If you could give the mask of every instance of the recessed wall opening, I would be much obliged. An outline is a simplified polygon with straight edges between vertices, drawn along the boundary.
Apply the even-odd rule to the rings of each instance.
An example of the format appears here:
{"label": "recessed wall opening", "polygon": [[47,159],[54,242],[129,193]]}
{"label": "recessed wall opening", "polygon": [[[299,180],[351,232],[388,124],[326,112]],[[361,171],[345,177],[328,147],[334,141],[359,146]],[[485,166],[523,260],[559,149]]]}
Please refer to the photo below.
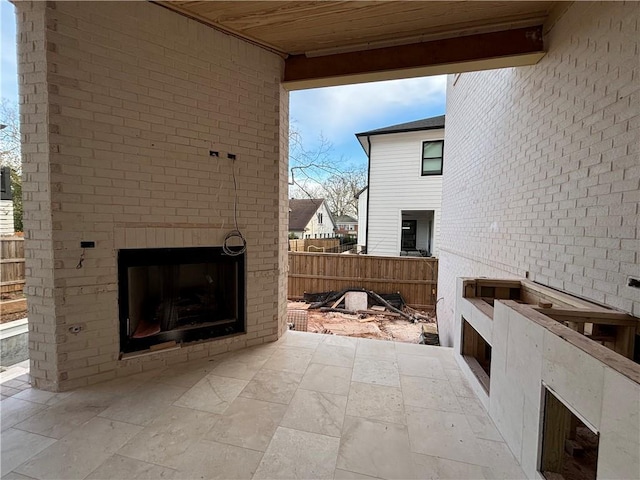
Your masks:
{"label": "recessed wall opening", "polygon": [[549,389],[545,388],[543,423],[543,437],[541,454],[540,471],[547,480],[587,480],[596,479],[599,439],[599,434],[593,431],[565,406]]}
{"label": "recessed wall opening", "polygon": [[480,383],[486,392],[489,393],[491,361],[491,347],[485,340],[463,317],[462,320],[462,350],[461,354]]}
{"label": "recessed wall opening", "polygon": [[220,247],[127,249],[118,251],[121,352],[127,353],[150,349],[162,344],[176,344],[243,333],[245,329],[245,298],[244,255],[232,256],[225,255]]}
{"label": "recessed wall opening", "polygon": [[428,257],[432,255],[433,245],[433,237],[434,211],[402,211],[401,218],[401,246],[400,256],[417,256]]}

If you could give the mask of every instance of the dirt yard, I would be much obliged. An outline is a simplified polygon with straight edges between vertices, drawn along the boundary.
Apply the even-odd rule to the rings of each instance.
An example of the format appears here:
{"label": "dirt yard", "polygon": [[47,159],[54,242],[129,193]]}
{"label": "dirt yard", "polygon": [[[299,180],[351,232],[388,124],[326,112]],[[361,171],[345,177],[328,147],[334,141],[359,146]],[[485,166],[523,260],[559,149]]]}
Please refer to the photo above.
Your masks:
{"label": "dirt yard", "polygon": [[375,315],[363,314],[353,315],[335,312],[321,312],[317,310],[308,310],[309,304],[302,302],[290,302],[287,307],[290,312],[306,312],[307,318],[307,332],[341,335],[345,336],[387,340],[409,343],[418,343],[423,330],[432,333],[437,331],[433,314],[426,312],[421,312],[425,317],[429,317],[431,321],[412,323],[403,318],[384,315]]}
{"label": "dirt yard", "polygon": [[27,317],[27,311],[25,298],[22,292],[17,292],[13,293],[2,293],[0,297],[0,323],[5,323],[20,319]]}

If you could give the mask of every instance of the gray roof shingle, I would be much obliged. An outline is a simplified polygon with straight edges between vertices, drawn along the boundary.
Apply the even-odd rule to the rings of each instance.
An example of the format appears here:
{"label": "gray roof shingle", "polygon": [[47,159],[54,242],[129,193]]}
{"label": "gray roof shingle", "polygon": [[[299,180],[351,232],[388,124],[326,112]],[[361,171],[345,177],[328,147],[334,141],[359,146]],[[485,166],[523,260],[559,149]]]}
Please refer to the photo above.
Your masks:
{"label": "gray roof shingle", "polygon": [[289,199],[289,231],[303,231],[310,220],[317,210],[325,200],[321,198],[319,199]]}
{"label": "gray roof shingle", "polygon": [[369,131],[355,134],[358,137],[363,136],[383,134],[404,132],[425,130],[443,128],[445,127],[445,115],[438,116],[395,125],[385,127]]}

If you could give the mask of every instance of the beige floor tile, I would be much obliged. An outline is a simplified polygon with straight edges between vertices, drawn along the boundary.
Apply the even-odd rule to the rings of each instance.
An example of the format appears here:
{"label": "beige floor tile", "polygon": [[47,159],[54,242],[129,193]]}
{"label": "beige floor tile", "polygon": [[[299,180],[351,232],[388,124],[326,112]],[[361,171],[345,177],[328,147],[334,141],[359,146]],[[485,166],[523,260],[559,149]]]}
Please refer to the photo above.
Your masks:
{"label": "beige floor tile", "polygon": [[116,454],[110,457],[91,473],[86,479],[91,480],[150,480],[165,479],[169,480],[179,478],[178,472],[172,469],[165,467],[148,463],[122,456]]}
{"label": "beige floor tile", "polygon": [[342,395],[348,395],[351,382],[352,370],[351,368],[320,364],[315,364],[311,363],[307,369],[300,384],[300,388],[321,392]]}
{"label": "beige floor tile", "polygon": [[244,380],[218,376],[211,374],[204,378],[173,403],[174,405],[189,408],[206,411],[212,413],[222,414],[246,386],[248,382]]}
{"label": "beige floor tile", "polygon": [[445,373],[454,392],[457,396],[462,397],[466,397],[475,398],[475,395],[469,384],[462,374],[459,369],[454,369],[446,368]]}
{"label": "beige floor tile", "polygon": [[357,345],[358,339],[356,338],[337,335],[328,334],[326,335],[321,335],[323,339],[322,344],[326,345],[347,347],[355,349]]}
{"label": "beige floor tile", "polygon": [[4,385],[0,385],[0,394],[4,397],[11,397],[21,392],[22,391],[18,389]]}
{"label": "beige floor tile", "polygon": [[334,475],[334,480],[364,480],[375,479],[378,477],[374,477],[344,470],[336,469]]}
{"label": "beige floor tile", "polygon": [[247,448],[260,451],[265,451],[275,431],[283,417],[287,409],[286,405],[245,398],[239,396],[232,403],[212,429],[205,436],[206,440]]}
{"label": "beige floor tile", "polygon": [[296,391],[303,375],[291,372],[262,369],[249,383],[241,393],[240,396],[242,397],[284,404],[288,404]]}
{"label": "beige floor tile", "polygon": [[490,480],[491,477],[486,476],[485,468],[477,465],[469,464],[441,458],[413,453],[412,455],[414,462],[414,466],[416,477],[423,479],[444,480],[460,480],[464,479],[483,480]]}
{"label": "beige floor tile", "polygon": [[26,431],[58,439],[63,437],[82,425],[106,409],[102,406],[95,406],[89,401],[84,401],[78,398],[78,401],[69,401],[63,400],[16,425],[15,427]]}
{"label": "beige floor tile", "polygon": [[344,419],[347,400],[346,396],[332,394],[306,390],[299,388],[295,394],[287,410],[281,423],[281,426],[318,434],[340,437]]}
{"label": "beige floor tile", "polygon": [[271,353],[264,355],[255,354],[251,355],[244,355],[240,353],[229,356],[223,359],[212,369],[212,374],[220,376],[233,378],[250,381],[253,377],[262,367],[270,357]]}
{"label": "beige floor tile", "polygon": [[311,360],[312,365],[313,363],[329,365],[352,368],[354,363],[355,353],[355,346],[342,346],[323,343],[317,347]]}
{"label": "beige floor tile", "polygon": [[309,335],[305,333],[288,330],[285,334],[278,342],[279,346],[300,347],[314,349],[323,341],[323,337],[320,335]]}
{"label": "beige floor tile", "polygon": [[41,479],[83,479],[114,453],[125,443],[140,431],[142,427],[103,418],[96,417],[33,457],[15,470],[19,473]]}
{"label": "beige floor tile", "polygon": [[34,480],[33,477],[29,477],[25,475],[20,474],[14,471],[13,471],[2,477],[2,480]]}
{"label": "beige floor tile", "polygon": [[354,363],[354,367],[352,377],[352,381],[356,382],[390,386],[395,387],[400,387],[400,379],[397,362],[389,360],[380,360],[376,358],[363,356],[359,357],[357,356]]}
{"label": "beige floor tile", "polygon": [[394,342],[396,352],[399,354],[416,355],[434,357],[441,357],[444,355],[448,355],[452,354],[452,349],[443,347],[434,347],[425,345],[399,342]]}
{"label": "beige floor tile", "polygon": [[397,354],[411,355],[416,356],[423,356],[433,358],[437,358],[440,362],[443,368],[448,369],[458,369],[457,363],[454,357],[453,349],[448,347],[440,347],[416,344],[412,344],[397,342],[395,342],[396,350]]}
{"label": "beige floor tile", "polygon": [[401,375],[413,376],[447,380],[444,369],[438,358],[432,357],[413,355],[397,354],[399,370]]}
{"label": "beige floor tile", "polygon": [[194,364],[191,362],[180,364],[164,369],[162,373],[153,378],[153,382],[166,384],[184,388],[191,388],[203,378],[212,371],[216,362],[204,360]]}
{"label": "beige floor tile", "polygon": [[477,439],[476,441],[479,447],[479,452],[482,458],[477,463],[486,467],[490,467],[495,472],[501,472],[505,473],[512,472],[519,475],[521,470],[517,461],[508,447],[506,443],[482,439]]}
{"label": "beige floor tile", "polygon": [[59,392],[59,393],[40,390],[34,388],[30,388],[16,394],[15,398],[45,405],[50,406],[54,405],[62,400],[71,396],[74,392]]}
{"label": "beige floor tile", "polygon": [[464,414],[417,408],[413,407],[407,407],[407,422],[412,452],[477,465],[482,465],[480,446]]}
{"label": "beige floor tile", "polygon": [[27,480],[34,478],[141,478],[193,479],[214,478],[476,478],[523,478],[524,474],[458,368],[451,349],[290,331],[279,341],[82,388],[70,393],[58,394],[31,389],[21,380],[4,387],[21,391],[1,402],[2,426],[2,473],[9,471],[2,479]]}
{"label": "beige floor tile", "polygon": [[406,406],[412,406],[461,413],[463,410],[448,381],[426,378],[405,376],[401,376],[402,387],[404,402]]}
{"label": "beige floor tile", "polygon": [[122,397],[101,413],[99,416],[102,417],[133,424],[145,426],[149,424],[158,416],[163,412],[186,391],[184,388],[170,385],[155,383],[148,383],[142,388],[137,389]]}
{"label": "beige floor tile", "polygon": [[146,462],[168,466],[172,464],[171,460],[181,455],[189,448],[203,437],[215,424],[221,416],[212,413],[173,406],[170,406],[149,425],[119,449],[117,453],[129,457]]}
{"label": "beige floor tile", "polygon": [[254,479],[332,479],[334,474],[340,441],[338,438],[300,431],[279,426],[255,474]]}
{"label": "beige floor tile", "polygon": [[358,340],[356,354],[357,357],[365,356],[369,357],[373,357],[379,360],[383,360],[396,361],[396,351],[394,342],[359,338]]}
{"label": "beige floor tile", "polygon": [[0,444],[0,475],[4,476],[23,463],[41,451],[53,444],[57,440],[24,431],[10,428],[2,432],[2,440]]}
{"label": "beige floor tile", "polygon": [[477,438],[502,442],[503,440],[500,434],[487,414],[481,415],[471,415],[467,414],[467,420],[472,430]]}
{"label": "beige floor tile", "polygon": [[250,347],[245,349],[241,349],[232,353],[243,356],[247,355],[256,357],[260,356],[268,358],[278,349],[279,345],[277,341],[267,343]]}
{"label": "beige floor tile", "polygon": [[4,381],[0,384],[0,387],[8,387],[12,388],[19,389],[24,386],[27,382],[21,381],[16,378]]}
{"label": "beige floor tile", "polygon": [[528,480],[527,476],[522,469],[518,466],[513,466],[512,468],[506,469],[501,468],[497,467],[493,468],[487,467],[483,467],[483,471],[486,478],[492,480]]}
{"label": "beige floor tile", "polygon": [[115,399],[132,394],[142,386],[146,384],[152,379],[162,373],[162,369],[150,371],[123,378],[118,378],[108,381],[99,383],[78,389],[74,392],[73,397],[82,397],[85,399],[90,399],[98,405],[111,405]]}
{"label": "beige floor tile", "polygon": [[457,397],[458,402],[462,409],[462,411],[469,415],[485,416],[489,414],[487,412],[483,406],[477,398],[473,397]]}
{"label": "beige floor tile", "polygon": [[263,368],[273,370],[286,371],[294,373],[304,374],[312,358],[314,351],[306,348],[284,346],[277,349],[269,359],[263,366]]}
{"label": "beige floor tile", "polygon": [[11,397],[5,399],[0,402],[0,426],[2,431],[3,431],[25,420],[46,408],[44,405],[39,404]]}
{"label": "beige floor tile", "polygon": [[384,422],[395,423],[404,425],[406,424],[404,407],[402,393],[399,388],[380,385],[376,385],[352,382],[347,405],[346,415],[367,418]]}
{"label": "beige floor tile", "polygon": [[178,478],[183,479],[208,479],[212,480],[243,479],[251,479],[255,472],[264,453],[235,446],[202,440],[191,447],[182,455],[175,459],[175,468],[179,471]]}
{"label": "beige floor tile", "polygon": [[406,426],[347,416],[344,424],[337,464],[337,468],[376,477],[392,479],[396,478],[408,479],[414,476],[409,440]]}

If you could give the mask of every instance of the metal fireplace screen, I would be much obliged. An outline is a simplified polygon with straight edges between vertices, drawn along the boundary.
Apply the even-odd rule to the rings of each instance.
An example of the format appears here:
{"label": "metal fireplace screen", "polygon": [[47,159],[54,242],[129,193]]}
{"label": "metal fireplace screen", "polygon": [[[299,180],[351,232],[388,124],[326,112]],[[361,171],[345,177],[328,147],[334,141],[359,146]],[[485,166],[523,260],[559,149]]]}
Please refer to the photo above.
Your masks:
{"label": "metal fireplace screen", "polygon": [[121,352],[126,353],[148,349],[155,345],[174,341],[180,343],[232,335],[245,332],[245,274],[244,255],[232,257],[225,255],[220,247],[202,247],[194,248],[134,249],[120,250],[118,254],[120,326]]}

